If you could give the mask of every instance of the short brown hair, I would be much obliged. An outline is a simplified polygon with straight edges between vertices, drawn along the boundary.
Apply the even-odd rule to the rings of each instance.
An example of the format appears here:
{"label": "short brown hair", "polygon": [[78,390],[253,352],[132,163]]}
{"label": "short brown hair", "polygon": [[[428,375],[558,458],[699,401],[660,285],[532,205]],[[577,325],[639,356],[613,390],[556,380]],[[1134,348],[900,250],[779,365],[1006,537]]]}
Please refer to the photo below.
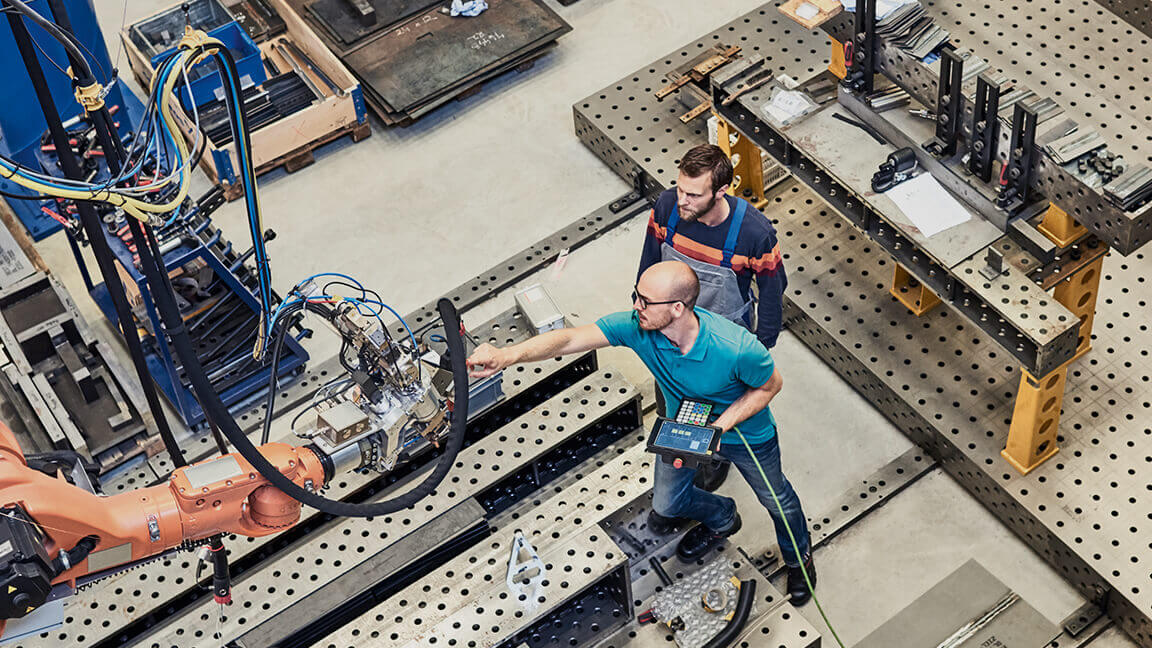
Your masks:
{"label": "short brown hair", "polygon": [[693,178],[699,177],[706,173],[711,173],[711,182],[713,194],[723,187],[731,183],[733,178],[733,167],[731,161],[721,148],[715,145],[707,144],[694,147],[685,153],[679,164],[679,170]]}

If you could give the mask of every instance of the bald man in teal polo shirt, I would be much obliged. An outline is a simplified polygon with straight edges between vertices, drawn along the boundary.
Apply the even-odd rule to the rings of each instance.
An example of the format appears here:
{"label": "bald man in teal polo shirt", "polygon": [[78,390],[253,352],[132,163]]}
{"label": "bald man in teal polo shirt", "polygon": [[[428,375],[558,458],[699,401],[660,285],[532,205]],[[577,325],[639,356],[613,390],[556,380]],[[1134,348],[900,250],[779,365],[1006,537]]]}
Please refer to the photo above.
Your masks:
{"label": "bald man in teal polo shirt", "polygon": [[[515,345],[502,348],[483,343],[467,361],[473,377],[485,377],[512,365],[613,346],[629,346],[652,372],[667,398],[666,417],[674,417],[684,399],[710,402],[719,416],[712,424],[724,431],[719,453],[738,468],[772,518],[782,556],[789,568],[788,589],[794,605],[803,605],[810,597],[801,563],[815,585],[810,538],[800,500],[781,470],[776,424],[768,405],[782,387],[782,379],[767,348],[749,331],[720,316],[695,306],[700,284],[693,269],[681,261],[667,261],[652,265],[641,275],[633,294],[633,310],[606,315],[593,324],[547,332]],[[662,519],[688,519],[701,522],[683,536],[676,550],[681,559],[688,561],[699,559],[743,526],[733,499],[705,491],[693,485],[694,470],[656,462],[652,508]],[[754,460],[733,428],[738,427],[755,455]],[[784,523],[786,519],[794,534],[799,553],[794,548]],[[757,467],[757,461],[771,485],[770,491]],[[772,497],[773,490],[779,500],[779,508]]]}

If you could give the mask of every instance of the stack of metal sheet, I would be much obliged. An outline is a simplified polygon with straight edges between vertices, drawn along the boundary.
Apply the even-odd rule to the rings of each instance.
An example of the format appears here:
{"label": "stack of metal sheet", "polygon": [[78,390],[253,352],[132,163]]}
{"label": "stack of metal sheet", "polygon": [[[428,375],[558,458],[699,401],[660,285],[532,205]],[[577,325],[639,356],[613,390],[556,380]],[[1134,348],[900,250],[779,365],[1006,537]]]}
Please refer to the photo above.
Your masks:
{"label": "stack of metal sheet", "polygon": [[316,21],[332,36],[348,47],[418,13],[440,4],[437,0],[365,0],[372,10],[369,19],[365,19],[361,13],[357,12],[349,0],[316,0],[306,5],[307,15]]}
{"label": "stack of metal sheet", "polygon": [[936,24],[932,16],[928,15],[920,2],[910,2],[895,9],[877,20],[877,34],[919,59],[923,59],[949,39],[949,32]]}
{"label": "stack of metal sheet", "polygon": [[1131,167],[1124,173],[1104,186],[1104,191],[1111,201],[1127,210],[1132,210],[1146,203],[1152,196],[1152,170],[1143,165],[1138,164]]}
{"label": "stack of metal sheet", "polygon": [[421,0],[394,2],[371,0],[376,23],[368,24],[354,15],[347,0],[288,0],[300,14],[317,27],[316,32],[361,82],[367,102],[387,125],[405,125],[453,99],[460,98],[496,76],[527,65],[553,47],[559,37],[572,28],[540,0],[489,0],[489,9],[474,17],[451,17],[440,4]]}

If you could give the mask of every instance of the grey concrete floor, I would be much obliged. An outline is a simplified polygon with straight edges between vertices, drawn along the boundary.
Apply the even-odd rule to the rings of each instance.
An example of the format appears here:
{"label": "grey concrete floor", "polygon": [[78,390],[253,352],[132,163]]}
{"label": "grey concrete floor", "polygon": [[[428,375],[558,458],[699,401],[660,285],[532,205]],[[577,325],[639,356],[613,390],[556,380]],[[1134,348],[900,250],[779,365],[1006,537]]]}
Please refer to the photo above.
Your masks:
{"label": "grey concrete floor", "polygon": [[[319,151],[316,164],[291,175],[276,171],[261,178],[260,193],[267,226],[281,234],[270,246],[276,287],[283,290],[317,270],[349,272],[379,291],[399,312],[407,312],[625,192],[627,186],[580,143],[573,133],[571,103],[762,3],[758,0],[729,0],[722,3],[681,0],[582,0],[570,8],[548,1],[575,29],[529,72],[506,76],[465,101],[450,103],[409,128],[385,130],[375,121],[373,136],[359,144],[337,143]],[[951,479],[938,471],[928,475],[819,551],[820,596],[846,644],[859,640],[969,558],[976,558],[1055,623],[1083,602],[1069,586]],[[773,407],[780,424],[785,467],[812,517],[820,517],[835,500],[912,445],[793,336],[785,332],[774,353],[786,385]],[[543,282],[575,324],[590,322],[603,313],[627,308],[643,229],[643,215],[572,254],[562,272],[544,271],[519,285]],[[107,335],[103,320],[85,294],[64,238],[60,234],[38,244],[41,252],[75,297],[82,312]],[[171,3],[166,0],[95,3],[115,60],[122,14],[129,23]],[[601,363],[617,367],[635,384],[650,384],[648,373],[628,350],[607,350]],[[233,202],[220,210],[216,219],[245,248],[242,205]],[[480,322],[512,305],[511,290],[465,316]],[[735,477],[723,487],[749,512],[756,508],[747,486]],[[753,548],[764,542],[764,518],[739,533],[735,541]],[[1112,647],[1135,645],[1111,630],[1092,646]],[[321,358],[333,350],[319,339],[310,349]],[[815,607],[808,604],[801,612],[823,629]],[[197,175],[197,189],[207,188],[206,179]]]}

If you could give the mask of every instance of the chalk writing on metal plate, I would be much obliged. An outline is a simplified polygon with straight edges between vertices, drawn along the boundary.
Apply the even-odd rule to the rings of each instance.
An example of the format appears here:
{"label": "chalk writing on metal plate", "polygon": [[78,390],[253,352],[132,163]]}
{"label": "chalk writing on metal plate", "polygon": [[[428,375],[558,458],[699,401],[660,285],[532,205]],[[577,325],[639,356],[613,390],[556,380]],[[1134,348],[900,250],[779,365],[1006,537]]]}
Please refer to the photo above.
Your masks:
{"label": "chalk writing on metal plate", "polygon": [[490,32],[481,31],[474,34],[467,39],[468,44],[471,48],[479,50],[505,38],[505,35],[499,31],[494,30]]}
{"label": "chalk writing on metal plate", "polygon": [[427,14],[422,17],[417,18],[393,31],[394,35],[402,35],[408,33],[417,28],[439,19],[438,14]]}

